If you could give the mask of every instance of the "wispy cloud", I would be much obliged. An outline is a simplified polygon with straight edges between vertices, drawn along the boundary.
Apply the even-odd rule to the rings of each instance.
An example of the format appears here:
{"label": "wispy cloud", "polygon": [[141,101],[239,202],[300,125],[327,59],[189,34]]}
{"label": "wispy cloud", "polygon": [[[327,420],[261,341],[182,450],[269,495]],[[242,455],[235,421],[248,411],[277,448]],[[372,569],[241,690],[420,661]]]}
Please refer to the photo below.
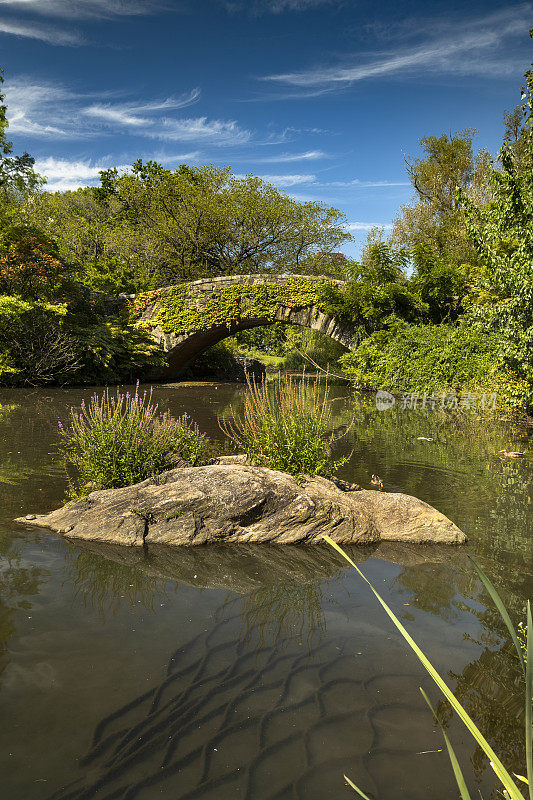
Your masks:
{"label": "wispy cloud", "polygon": [[347,59],[343,65],[314,67],[306,70],[268,75],[260,80],[296,87],[307,97],[309,93],[330,91],[342,89],[361,81],[387,76],[395,76],[432,72],[442,74],[478,75],[485,77],[496,77],[513,71],[517,65],[514,55],[508,53],[503,46],[511,37],[526,36],[531,16],[532,6],[526,3],[475,21],[462,21],[454,20],[446,25],[438,24],[439,37],[427,39],[419,44],[369,58]]}
{"label": "wispy cloud", "polygon": [[316,176],[312,174],[298,174],[272,175],[267,174],[265,175],[259,175],[260,178],[265,181],[281,188],[288,188],[299,185],[306,184],[313,184],[316,180]]}
{"label": "wispy cloud", "polygon": [[234,120],[210,119],[204,116],[193,118],[181,118],[169,114],[194,103],[199,99],[200,89],[195,89],[179,97],[135,102],[113,102],[105,97],[95,102],[94,95],[74,92],[62,86],[43,82],[36,82],[18,77],[5,83],[5,90],[11,131],[28,136],[53,139],[72,138],[87,138],[120,132],[151,139],[222,146],[245,144],[252,139],[252,132],[242,127]]}
{"label": "wispy cloud", "polygon": [[0,19],[0,33],[38,40],[49,44],[65,46],[76,46],[82,44],[82,38],[75,32],[66,31],[53,26],[30,23],[24,21],[7,19]]}
{"label": "wispy cloud", "polygon": [[366,181],[362,181],[358,179],[353,179],[348,181],[334,181],[324,184],[330,187],[343,188],[372,188],[393,187],[408,186],[411,184],[407,181],[390,181],[384,180]]}
{"label": "wispy cloud", "polygon": [[105,123],[113,123],[124,126],[139,127],[152,125],[152,119],[149,115],[159,112],[180,109],[191,105],[199,100],[201,93],[199,88],[195,88],[188,93],[177,98],[167,98],[163,100],[157,100],[146,103],[118,103],[113,104],[107,103],[96,103],[82,109],[82,114]]}
{"label": "wispy cloud", "polygon": [[318,150],[310,150],[300,153],[296,153],[292,154],[288,153],[257,158],[252,159],[256,162],[261,163],[293,163],[297,162],[324,159],[329,157],[324,151]]}
{"label": "wispy cloud", "polygon": [[245,10],[249,13],[256,15],[268,13],[278,14],[289,11],[304,11],[321,6],[339,6],[345,4],[340,0],[221,0],[222,3],[229,12],[240,12]]}
{"label": "wispy cloud", "polygon": [[[77,122],[76,107],[80,100],[80,96],[62,86],[46,82],[33,82],[32,79],[18,78],[9,78],[3,88],[5,93],[11,133],[15,132],[29,136],[59,139],[84,135]],[[85,136],[89,132],[85,129]]]}
{"label": "wispy cloud", "polygon": [[219,146],[232,146],[248,143],[252,138],[252,132],[242,127],[234,120],[211,120],[205,117],[179,119],[163,118],[149,129],[144,131],[145,135],[151,138],[170,141],[193,142],[211,144]]}
{"label": "wispy cloud", "polygon": [[113,16],[140,15],[148,14],[162,8],[166,5],[156,0],[0,0],[0,9],[7,9],[69,19],[98,18],[108,18]]}

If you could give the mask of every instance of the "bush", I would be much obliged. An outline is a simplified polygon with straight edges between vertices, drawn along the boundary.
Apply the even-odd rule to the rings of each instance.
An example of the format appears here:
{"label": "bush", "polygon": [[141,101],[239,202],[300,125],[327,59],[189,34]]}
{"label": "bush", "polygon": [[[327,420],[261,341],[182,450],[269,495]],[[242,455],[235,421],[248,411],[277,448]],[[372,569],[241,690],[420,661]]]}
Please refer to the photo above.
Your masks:
{"label": "bush", "polygon": [[70,496],[80,496],[95,489],[118,488],[131,485],[161,473],[182,461],[193,466],[198,464],[207,446],[207,440],[185,414],[179,418],[172,418],[169,412],[163,413],[158,412],[158,405],[152,403],[152,390],[139,394],[138,383],[134,394],[117,392],[112,398],[107,389],[101,397],[94,393],[87,405],[82,400],[81,411],[71,409],[70,421],[66,427],[59,421],[59,427],[63,437],[63,448],[68,471],[74,467],[75,475],[70,477]]}
{"label": "bush", "polygon": [[238,416],[232,407],[229,419],[220,421],[221,428],[239,449],[245,452],[255,464],[286,472],[296,476],[315,475],[330,476],[346,459],[333,460],[327,440],[327,435],[331,420],[328,386],[320,386],[318,381],[311,383],[307,380],[296,382],[280,375],[272,384],[263,383],[259,384],[249,383],[249,390],[245,396],[243,413]]}
{"label": "bush", "polygon": [[51,304],[44,302],[34,302],[8,296],[0,296],[0,384],[9,385],[40,385],[48,383],[64,383],[71,379],[79,372],[81,364],[78,355],[78,345],[75,337],[66,330],[65,323],[67,309],[64,304]]}
{"label": "bush", "polygon": [[108,319],[102,318],[91,324],[73,327],[72,331],[75,335],[79,345],[83,367],[83,383],[123,383],[135,381],[139,377],[150,376],[168,365],[162,347],[154,341],[147,332],[124,321],[119,317]]}
{"label": "bush", "polygon": [[449,389],[497,389],[503,387],[509,379],[499,363],[498,353],[499,349],[497,336],[462,325],[427,325],[411,326],[403,325],[394,332],[380,331],[363,340],[356,349],[341,358],[342,366],[357,386],[388,389],[394,391],[413,391],[417,390],[437,392]]}
{"label": "bush", "polygon": [[15,294],[32,299],[52,296],[56,291],[61,280],[67,273],[67,265],[60,259],[57,247],[47,236],[37,229],[20,226],[11,226],[2,231],[0,238],[0,292],[7,294]]}

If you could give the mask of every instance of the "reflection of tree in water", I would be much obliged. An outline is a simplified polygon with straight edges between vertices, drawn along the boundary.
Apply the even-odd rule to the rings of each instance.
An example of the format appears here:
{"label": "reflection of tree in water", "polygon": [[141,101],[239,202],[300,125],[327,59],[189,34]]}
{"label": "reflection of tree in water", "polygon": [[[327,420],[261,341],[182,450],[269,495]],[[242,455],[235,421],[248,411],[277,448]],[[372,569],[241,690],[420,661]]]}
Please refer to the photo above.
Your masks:
{"label": "reflection of tree in water", "polygon": [[301,584],[286,582],[260,587],[255,591],[240,597],[233,597],[225,602],[229,610],[236,608],[240,610],[242,622],[239,638],[243,643],[248,644],[256,637],[258,647],[263,647],[267,641],[273,641],[280,649],[295,639],[301,644],[305,641],[309,647],[316,639],[320,640],[325,631],[325,622],[322,608],[323,596],[321,581]]}
{"label": "reflection of tree in water", "polygon": [[109,614],[116,614],[122,605],[135,605],[139,603],[145,608],[153,611],[156,598],[167,599],[165,580],[146,573],[142,568],[142,564],[118,563],[95,553],[71,546],[66,555],[66,562],[75,597],[81,600],[85,606],[89,604],[104,618]]}
{"label": "reflection of tree in water", "polygon": [[31,598],[38,594],[42,583],[48,575],[48,571],[35,566],[25,566],[21,557],[22,543],[0,533],[0,676],[8,664],[8,643],[11,637],[16,634],[15,615],[18,610],[30,611],[32,607]]}
{"label": "reflection of tree in water", "polygon": [[[509,771],[524,774],[525,766],[524,725],[524,683],[517,659],[507,644],[497,649],[485,648],[478,659],[468,664],[459,675],[450,670],[449,676],[455,683],[454,694],[467,710]],[[489,767],[484,752],[477,745],[471,760],[476,775],[479,779]],[[441,701],[438,708],[440,718],[446,726],[454,714],[446,701]],[[500,793],[495,790],[493,797],[499,797]],[[497,637],[493,637],[493,646],[497,646],[496,641]]]}

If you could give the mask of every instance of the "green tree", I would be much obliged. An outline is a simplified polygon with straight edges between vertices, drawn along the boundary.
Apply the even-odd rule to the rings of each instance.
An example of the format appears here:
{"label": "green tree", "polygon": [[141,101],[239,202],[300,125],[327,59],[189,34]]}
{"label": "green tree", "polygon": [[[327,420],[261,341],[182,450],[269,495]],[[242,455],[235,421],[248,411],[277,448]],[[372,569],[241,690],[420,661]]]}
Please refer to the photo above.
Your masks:
{"label": "green tree", "polygon": [[406,160],[407,171],[416,194],[414,204],[402,206],[395,221],[391,241],[394,245],[412,250],[421,245],[430,245],[440,261],[458,267],[463,263],[475,263],[477,259],[476,251],[468,237],[464,215],[456,196],[458,187],[479,204],[487,202],[488,176],[492,168],[492,159],[486,150],[480,150],[475,156],[473,148],[474,129],[466,129],[448,137],[448,135],[423,137],[420,141],[424,157]]}
{"label": "green tree", "polygon": [[419,322],[425,318],[429,308],[421,299],[416,289],[411,286],[406,275],[406,270],[409,260],[409,255],[406,250],[394,248],[382,241],[380,231],[374,231],[371,235],[362,255],[361,262],[349,262],[346,267],[349,279],[342,291],[333,285],[326,285],[321,290],[325,310],[351,326],[359,333],[360,340],[379,330],[392,330],[401,322]]}
{"label": "green tree", "polygon": [[144,163],[139,160],[134,164],[131,172],[121,175],[104,173],[103,185],[108,196],[115,196],[121,201],[131,225],[144,227],[163,256],[160,281],[169,282],[220,274],[260,272],[298,272],[306,258],[315,251],[330,252],[350,237],[343,226],[346,218],[337,210],[316,202],[298,203],[259,178],[249,175],[241,178],[234,175],[230,169],[211,166],[192,168],[183,165],[176,171],[167,170],[155,162]]}
{"label": "green tree", "polygon": [[[518,160],[511,141],[506,140],[500,152],[501,170],[493,170],[490,181],[493,199],[488,205],[480,207],[464,192],[459,192],[458,199],[465,211],[468,224],[468,231],[480,259],[485,265],[481,288],[487,294],[485,304],[478,304],[471,312],[477,324],[498,332],[505,362],[516,378],[515,400],[522,405],[533,406],[533,128],[533,70],[525,72],[526,85],[523,91],[523,125],[521,131],[521,156]],[[533,39],[533,28],[530,33]]]}
{"label": "green tree", "polygon": [[150,287],[160,265],[160,257],[156,246],[141,225],[132,225],[126,217],[121,203],[116,196],[103,194],[99,188],[88,187],[72,191],[34,194],[28,199],[23,208],[24,221],[46,232],[57,244],[61,257],[68,262],[79,279],[93,288],[111,294],[122,292],[138,292]]}

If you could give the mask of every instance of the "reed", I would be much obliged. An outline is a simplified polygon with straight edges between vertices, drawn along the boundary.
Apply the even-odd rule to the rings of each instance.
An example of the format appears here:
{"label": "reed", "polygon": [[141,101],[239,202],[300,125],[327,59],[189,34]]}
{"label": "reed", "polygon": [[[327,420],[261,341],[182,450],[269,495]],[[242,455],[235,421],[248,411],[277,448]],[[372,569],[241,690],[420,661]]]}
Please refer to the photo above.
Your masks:
{"label": "reed", "polygon": [[348,459],[333,459],[328,440],[328,432],[331,427],[331,414],[328,385],[317,380],[301,379],[297,380],[279,375],[272,383],[249,381],[243,409],[238,413],[232,406],[228,417],[219,420],[220,427],[237,448],[247,454],[254,464],[289,473],[298,477],[305,475],[320,475],[328,478]]}
{"label": "reed", "polygon": [[[389,606],[362,572],[342,548],[326,535],[324,539],[346,559],[367,584],[400,633],[414,652],[426,670],[488,758],[489,762],[499,781],[502,795],[507,800],[533,800],[533,625],[530,600],[527,604],[527,617],[525,629],[525,642],[521,642],[505,607],[494,586],[476,563],[471,559],[475,570],[488,592],[509,632],[521,666],[524,678],[526,775],[510,774],[500,760],[473,720]],[[425,692],[419,688],[442,731],[454,774],[462,800],[472,800],[457,758],[443,725]],[[371,799],[348,778],[344,776],[348,784],[365,800]],[[524,794],[518,784],[526,785],[528,794]]]}

